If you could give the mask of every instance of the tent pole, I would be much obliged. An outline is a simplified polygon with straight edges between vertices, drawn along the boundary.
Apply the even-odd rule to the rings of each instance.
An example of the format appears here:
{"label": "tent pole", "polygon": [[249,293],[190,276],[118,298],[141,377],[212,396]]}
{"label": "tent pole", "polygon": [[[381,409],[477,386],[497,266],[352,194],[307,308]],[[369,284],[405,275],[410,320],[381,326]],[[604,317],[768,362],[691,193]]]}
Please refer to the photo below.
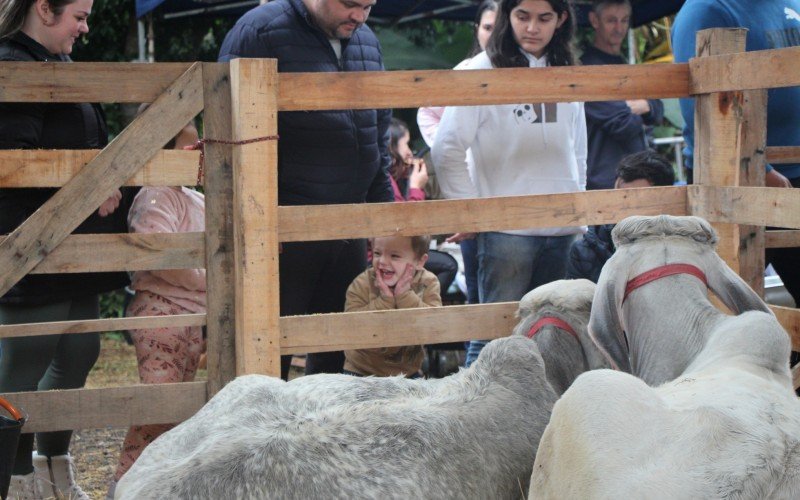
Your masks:
{"label": "tent pole", "polygon": [[141,63],[146,62],[146,50],[145,27],[145,22],[141,19],[137,19],[137,25],[138,57],[137,61]]}

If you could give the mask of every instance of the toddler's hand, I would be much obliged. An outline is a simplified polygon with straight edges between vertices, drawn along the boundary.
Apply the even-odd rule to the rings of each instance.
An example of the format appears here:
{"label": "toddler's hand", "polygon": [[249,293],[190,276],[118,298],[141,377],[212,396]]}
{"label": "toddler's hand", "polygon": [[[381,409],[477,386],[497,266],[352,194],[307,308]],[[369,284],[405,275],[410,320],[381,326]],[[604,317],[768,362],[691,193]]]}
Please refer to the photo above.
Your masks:
{"label": "toddler's hand", "polygon": [[412,281],[416,270],[414,265],[410,263],[407,263],[404,272],[396,283],[394,292],[395,296],[399,296],[409,290],[410,290]]}
{"label": "toddler's hand", "polygon": [[376,271],[376,277],[375,282],[376,286],[379,290],[382,297],[387,298],[393,298],[394,294],[392,290],[386,283],[383,279],[381,273],[378,271]]}
{"label": "toddler's hand", "polygon": [[116,189],[109,198],[105,201],[101,205],[98,209],[98,213],[101,217],[105,217],[111,214],[116,210],[119,205],[122,195],[120,190]]}

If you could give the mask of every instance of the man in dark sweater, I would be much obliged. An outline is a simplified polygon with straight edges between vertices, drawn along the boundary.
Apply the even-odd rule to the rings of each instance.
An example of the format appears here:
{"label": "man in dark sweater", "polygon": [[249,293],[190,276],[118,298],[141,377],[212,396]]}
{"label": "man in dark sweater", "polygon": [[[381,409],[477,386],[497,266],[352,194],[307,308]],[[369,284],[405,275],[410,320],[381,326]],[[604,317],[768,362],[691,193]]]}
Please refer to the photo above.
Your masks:
{"label": "man in dark sweater", "polygon": [[[646,127],[660,123],[663,118],[663,103],[657,99],[648,100],[640,99],[624,101],[586,102],[585,107],[588,141],[587,176],[587,189],[610,189],[614,187],[616,167],[624,156],[648,149]],[[585,65],[627,64],[621,54],[621,46],[628,32],[631,13],[631,6],[628,0],[595,0],[589,15],[590,22],[595,32],[594,43],[585,47],[580,61]]]}
{"label": "man in dark sweater", "polygon": [[[278,196],[280,205],[301,205],[390,202],[394,199],[388,173],[390,158],[388,153],[390,110],[357,110],[281,112],[278,116]],[[241,57],[278,59],[278,72],[383,71],[381,47],[372,31],[364,24],[376,0],[275,0],[250,10],[240,19],[227,35],[221,47],[219,60],[225,62]],[[284,243],[280,259],[280,307],[282,316],[343,311],[347,287],[366,267],[366,244],[363,239],[316,242]],[[308,354],[305,373],[340,372],[345,358],[341,352]],[[287,378],[290,356],[282,358],[282,376]]]}

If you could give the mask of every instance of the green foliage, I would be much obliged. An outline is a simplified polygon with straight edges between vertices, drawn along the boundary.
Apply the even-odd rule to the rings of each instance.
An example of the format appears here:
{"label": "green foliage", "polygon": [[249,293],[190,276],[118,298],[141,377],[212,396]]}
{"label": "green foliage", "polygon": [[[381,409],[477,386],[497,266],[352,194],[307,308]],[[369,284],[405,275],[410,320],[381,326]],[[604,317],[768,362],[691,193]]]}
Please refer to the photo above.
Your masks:
{"label": "green foliage", "polygon": [[470,23],[435,20],[422,20],[393,26],[372,26],[381,44],[386,68],[392,70],[415,69],[450,69],[464,59],[471,47],[472,39],[472,28]]}

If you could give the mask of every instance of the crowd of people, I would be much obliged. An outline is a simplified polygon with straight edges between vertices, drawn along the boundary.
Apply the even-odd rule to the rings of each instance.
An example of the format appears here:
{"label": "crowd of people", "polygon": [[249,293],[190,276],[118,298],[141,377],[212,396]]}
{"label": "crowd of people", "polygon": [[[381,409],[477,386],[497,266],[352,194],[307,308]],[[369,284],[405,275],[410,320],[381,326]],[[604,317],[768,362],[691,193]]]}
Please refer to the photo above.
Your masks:
{"label": "crowd of people", "polygon": [[[430,166],[411,152],[409,127],[386,110],[369,109],[278,113],[278,204],[301,205],[423,201],[432,168],[444,199],[478,198],[671,185],[676,181],[673,166],[651,149],[652,127],[662,121],[665,107],[658,99],[596,102],[532,103],[421,108],[416,116],[422,137],[431,149]],[[283,243],[279,259],[281,316],[441,306],[458,268],[454,258],[431,247],[431,236],[397,237]],[[376,0],[273,0],[246,13],[226,36],[218,56],[221,63],[243,57],[276,58],[279,72],[384,71],[379,40],[365,23]],[[456,71],[626,63],[620,52],[632,20],[630,0],[595,0],[589,18],[595,37],[577,54],[575,46],[576,19],[568,0],[482,0],[476,12],[473,49]],[[556,227],[446,235],[446,240],[461,245],[468,303],[516,301],[535,287],[564,277],[597,280],[601,267],[614,251],[609,226]],[[0,324],[13,324],[98,318],[98,295],[130,284],[136,296],[126,309],[129,316],[152,316],[204,312],[207,304],[204,269],[121,273],[34,275],[25,277],[0,299]],[[97,333],[0,338],[0,393],[82,387],[100,352]],[[87,32],[93,0],[6,0],[0,7],[0,60],[69,63],[74,41]],[[675,21],[674,43],[677,62],[694,56],[695,31],[710,27],[747,26],[749,51],[800,44],[800,15],[799,0],[763,1],[757,10],[745,2],[730,0],[688,0]],[[108,133],[102,108],[95,104],[0,103],[0,149],[97,149],[107,145]],[[203,231],[204,195],[184,186],[117,189],[75,232],[91,233]],[[18,445],[11,485],[12,498],[88,498],[75,481],[69,449],[71,431],[37,433],[23,435]],[[132,333],[142,383],[192,381],[204,343],[200,327],[144,329]],[[424,354],[422,345],[307,354],[305,373],[348,373],[355,376],[420,376]],[[768,145],[800,145],[800,130],[795,120],[799,88],[770,90],[768,125]],[[55,189],[4,189],[0,189],[0,234],[13,231],[55,193]],[[109,493],[147,445],[168,429],[168,425],[133,426],[127,434]],[[796,301],[800,298],[794,248],[770,251],[768,256]],[[800,187],[800,165],[768,166],[767,186]],[[685,167],[692,173],[693,100],[682,101],[688,147]],[[164,147],[182,149],[198,141],[197,129],[192,122]],[[486,342],[476,339],[467,346],[466,366],[473,362]],[[288,378],[290,356],[282,357],[281,376]]]}

